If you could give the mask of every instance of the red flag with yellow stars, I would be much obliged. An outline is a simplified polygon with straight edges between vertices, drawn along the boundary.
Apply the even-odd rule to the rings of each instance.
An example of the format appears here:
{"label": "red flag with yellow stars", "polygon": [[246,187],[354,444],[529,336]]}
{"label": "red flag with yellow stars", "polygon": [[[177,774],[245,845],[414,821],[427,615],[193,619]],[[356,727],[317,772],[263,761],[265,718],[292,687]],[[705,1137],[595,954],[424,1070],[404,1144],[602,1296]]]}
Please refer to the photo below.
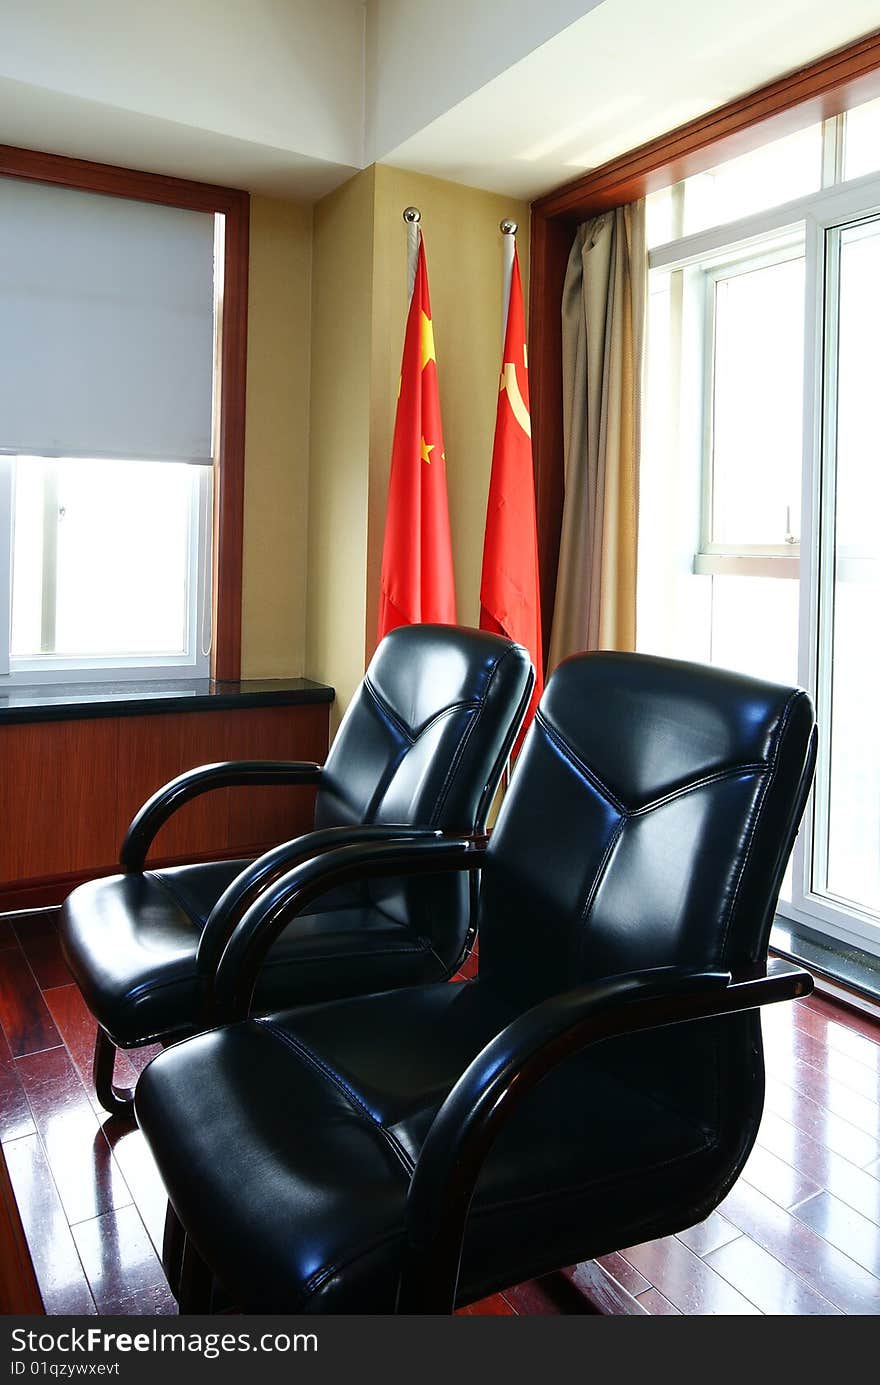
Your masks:
{"label": "red flag with yellow stars", "polygon": [[480,627],[519,642],[529,651],[536,671],[536,685],[515,752],[531,719],[543,689],[543,657],[535,496],[531,439],[526,338],[518,255],[514,252],[495,433],[482,566]]}
{"label": "red flag with yellow stars", "polygon": [[445,456],[441,423],[436,362],[428,282],[423,245],[420,237],[416,273],[406,326],[392,453],[381,575],[378,639],[399,625],[423,623],[456,623],[454,581],[447,497]]}

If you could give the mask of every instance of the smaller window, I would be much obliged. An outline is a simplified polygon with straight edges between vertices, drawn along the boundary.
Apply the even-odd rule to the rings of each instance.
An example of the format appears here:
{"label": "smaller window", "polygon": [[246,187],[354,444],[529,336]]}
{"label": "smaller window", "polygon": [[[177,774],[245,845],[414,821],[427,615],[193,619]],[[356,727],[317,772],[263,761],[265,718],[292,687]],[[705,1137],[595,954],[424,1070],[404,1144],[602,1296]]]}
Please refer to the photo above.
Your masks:
{"label": "smaller window", "polygon": [[730,222],[807,195],[821,189],[823,164],[823,125],[819,123],[772,142],[649,195],[647,199],[647,245],[651,248],[675,239]]}
{"label": "smaller window", "polygon": [[169,670],[208,671],[201,638],[207,598],[210,468],[165,462],[58,459],[19,456],[3,459],[11,511],[9,671],[14,675],[62,676],[73,670],[136,669],[140,677],[148,670],[170,676]]}
{"label": "smaller window", "polygon": [[880,98],[848,111],[845,117],[843,175],[846,180],[865,175],[880,170]]}
{"label": "smaller window", "polygon": [[790,247],[724,265],[707,272],[708,313],[707,406],[702,549],[717,552],[782,554],[796,552],[800,517],[803,386],[804,264],[803,249]]}

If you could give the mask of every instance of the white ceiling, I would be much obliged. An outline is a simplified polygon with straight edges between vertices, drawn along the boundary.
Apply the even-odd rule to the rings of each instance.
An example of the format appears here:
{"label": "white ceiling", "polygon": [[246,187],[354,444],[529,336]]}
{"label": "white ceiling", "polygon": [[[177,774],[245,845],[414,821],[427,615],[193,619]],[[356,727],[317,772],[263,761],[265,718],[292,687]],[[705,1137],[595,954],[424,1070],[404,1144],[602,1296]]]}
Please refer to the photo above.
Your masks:
{"label": "white ceiling", "polygon": [[384,162],[499,192],[529,199],[869,32],[880,26],[879,0],[691,0],[605,0],[591,12],[384,155]]}
{"label": "white ceiling", "polygon": [[878,0],[727,0],[375,0],[79,0],[0,0],[0,142],[308,200],[322,196],[367,163],[377,160],[528,199],[609,158],[880,26]]}
{"label": "white ceiling", "polygon": [[364,163],[363,67],[365,11],[363,0],[75,0],[0,0],[0,142],[298,197],[318,197]]}

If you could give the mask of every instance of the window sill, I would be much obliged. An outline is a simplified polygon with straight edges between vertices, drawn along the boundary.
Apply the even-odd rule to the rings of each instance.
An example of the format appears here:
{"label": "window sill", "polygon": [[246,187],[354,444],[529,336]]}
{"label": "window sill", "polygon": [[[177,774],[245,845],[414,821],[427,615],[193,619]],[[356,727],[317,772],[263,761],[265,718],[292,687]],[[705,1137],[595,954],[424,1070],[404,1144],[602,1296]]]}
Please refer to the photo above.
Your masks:
{"label": "window sill", "polygon": [[263,706],[290,706],[332,702],[336,694],[333,688],[304,678],[230,681],[215,681],[205,677],[161,680],[50,683],[12,686],[0,693],[0,725],[212,710],[224,710]]}
{"label": "window sill", "polygon": [[841,941],[832,940],[790,920],[777,915],[770,935],[770,948],[774,953],[801,963],[819,979],[825,979],[835,987],[854,994],[851,1003],[858,1005],[858,999],[862,999],[874,1006],[880,1005],[880,958]]}

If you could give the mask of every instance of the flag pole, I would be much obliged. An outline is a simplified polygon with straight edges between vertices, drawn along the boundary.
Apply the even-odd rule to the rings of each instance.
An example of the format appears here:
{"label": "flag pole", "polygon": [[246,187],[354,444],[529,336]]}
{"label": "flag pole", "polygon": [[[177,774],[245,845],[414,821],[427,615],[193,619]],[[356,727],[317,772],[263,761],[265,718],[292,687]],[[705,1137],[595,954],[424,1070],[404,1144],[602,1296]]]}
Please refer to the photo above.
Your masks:
{"label": "flag pole", "polygon": [[421,214],[419,209],[413,206],[409,206],[403,210],[403,218],[407,228],[407,299],[411,299],[414,286],[417,266],[420,231]]}
{"label": "flag pole", "polygon": [[[503,304],[502,327],[502,369],[509,308],[511,281],[516,244],[517,223],[511,219],[504,218],[500,223],[499,228],[503,238]],[[508,756],[502,776],[502,787],[504,794],[510,786],[512,757]]]}
{"label": "flag pole", "polygon": [[500,230],[503,237],[503,305],[502,328],[502,351],[504,345],[509,307],[510,287],[518,226],[516,222],[510,219],[505,219],[500,222]]}

